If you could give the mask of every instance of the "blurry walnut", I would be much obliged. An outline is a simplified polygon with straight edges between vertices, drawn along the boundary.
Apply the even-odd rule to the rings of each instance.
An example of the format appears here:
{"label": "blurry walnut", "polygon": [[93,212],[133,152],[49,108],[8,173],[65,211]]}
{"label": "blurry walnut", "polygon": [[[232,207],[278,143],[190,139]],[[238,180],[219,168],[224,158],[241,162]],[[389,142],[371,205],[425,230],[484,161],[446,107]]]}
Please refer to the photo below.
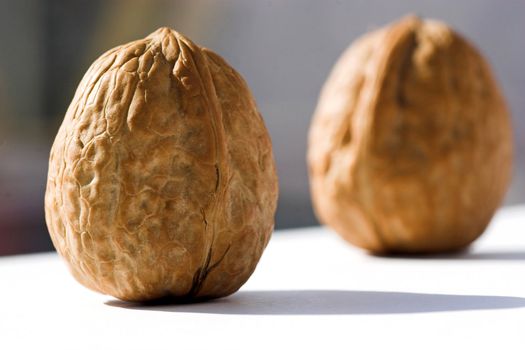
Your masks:
{"label": "blurry walnut", "polygon": [[318,217],[351,243],[376,253],[427,253],[463,249],[483,232],[503,198],[509,183],[512,159],[512,144],[508,110],[487,63],[470,43],[441,22],[408,17],[398,22],[368,34],[355,42],[343,55],[334,68],[322,92],[310,130],[308,156],[313,203]]}
{"label": "blurry walnut", "polygon": [[51,150],[46,197],[46,220],[55,248],[65,258],[74,277],[88,288],[125,300],[142,301],[166,297],[178,300],[188,300],[226,296],[238,290],[253,272],[273,230],[278,187],[270,138],[247,85],[240,75],[214,52],[198,46],[182,35],[168,28],[161,28],[144,39],[114,48],[100,57],[86,73],[67,112]]}

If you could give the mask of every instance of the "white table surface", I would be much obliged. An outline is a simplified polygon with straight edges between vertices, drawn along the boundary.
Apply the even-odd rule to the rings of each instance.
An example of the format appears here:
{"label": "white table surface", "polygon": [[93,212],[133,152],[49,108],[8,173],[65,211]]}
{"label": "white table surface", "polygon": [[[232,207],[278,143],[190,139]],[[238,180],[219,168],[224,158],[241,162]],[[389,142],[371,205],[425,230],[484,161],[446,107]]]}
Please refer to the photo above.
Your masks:
{"label": "white table surface", "polygon": [[73,280],[62,261],[53,253],[0,258],[0,349],[314,349],[525,349],[525,206],[507,208],[500,211],[485,234],[467,254],[422,258],[382,258],[370,256],[348,245],[325,227],[290,230],[275,233],[255,273],[240,291],[227,298],[199,304],[144,307],[132,305],[87,290]]}

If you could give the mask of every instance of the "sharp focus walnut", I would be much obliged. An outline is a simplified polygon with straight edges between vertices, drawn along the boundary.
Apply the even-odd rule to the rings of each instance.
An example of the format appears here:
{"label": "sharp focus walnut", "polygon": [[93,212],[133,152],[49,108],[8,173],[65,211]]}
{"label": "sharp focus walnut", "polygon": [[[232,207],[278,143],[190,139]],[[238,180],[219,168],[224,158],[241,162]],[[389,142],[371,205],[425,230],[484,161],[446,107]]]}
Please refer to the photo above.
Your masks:
{"label": "sharp focus walnut", "polygon": [[470,43],[441,22],[408,17],[398,22],[368,34],[356,41],[339,59],[323,89],[310,130],[308,156],[312,196],[317,216],[351,243],[376,253],[426,253],[450,251],[464,248],[484,231],[503,198],[509,183],[512,165],[512,144],[509,114],[505,102],[486,61]]}
{"label": "sharp focus walnut", "polygon": [[277,195],[277,180],[270,138],[250,92],[243,78],[217,54],[198,46],[182,35],[168,28],[161,28],[144,39],[114,48],[96,60],[84,77],[67,112],[51,150],[46,197],[46,220],[55,248],[64,257],[76,279],[89,288],[124,300],[143,301],[166,297],[181,300],[220,297],[233,293],[249,278],[269,240],[273,227]]}

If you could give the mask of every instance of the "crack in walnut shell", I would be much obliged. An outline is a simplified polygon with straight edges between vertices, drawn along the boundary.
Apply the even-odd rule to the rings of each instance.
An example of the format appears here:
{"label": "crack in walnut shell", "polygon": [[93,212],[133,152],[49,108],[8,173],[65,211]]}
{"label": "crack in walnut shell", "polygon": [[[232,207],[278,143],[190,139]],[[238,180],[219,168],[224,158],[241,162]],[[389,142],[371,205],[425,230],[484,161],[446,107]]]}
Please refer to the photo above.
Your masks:
{"label": "crack in walnut shell", "polygon": [[201,48],[182,35],[168,28],[161,28],[144,39],[114,48],[95,61],[82,80],[55,139],[51,152],[45,201],[47,226],[56,249],[65,259],[74,277],[82,284],[96,291],[131,301],[144,301],[166,297],[181,300],[221,297],[235,292],[251,275],[270,238],[274,223],[278,186],[270,138],[250,92],[242,77],[220,57],[208,49]]}
{"label": "crack in walnut shell", "polygon": [[464,248],[483,232],[503,198],[510,181],[512,162],[512,142],[509,113],[488,65],[473,46],[443,23],[431,20],[423,21],[415,17],[408,17],[396,23],[368,34],[356,41],[343,55],[335,66],[322,91],[309,134],[308,158],[312,198],[317,216],[349,242],[376,253],[426,253],[450,251]]}

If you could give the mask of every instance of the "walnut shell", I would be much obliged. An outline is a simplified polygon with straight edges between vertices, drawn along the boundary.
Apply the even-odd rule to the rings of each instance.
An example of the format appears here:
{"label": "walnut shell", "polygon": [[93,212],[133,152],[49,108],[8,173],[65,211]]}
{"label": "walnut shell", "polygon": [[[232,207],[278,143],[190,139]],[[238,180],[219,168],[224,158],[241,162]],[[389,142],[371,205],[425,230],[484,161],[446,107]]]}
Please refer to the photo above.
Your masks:
{"label": "walnut shell", "polygon": [[278,186],[270,138],[247,85],[240,75],[214,52],[198,46],[182,35],[168,28],[161,28],[144,39],[114,48],[95,61],[82,80],[51,148],[45,204],[47,226],[56,249],[65,259],[74,277],[82,284],[96,291],[131,301],[143,301],[166,297],[183,300],[220,297],[233,293],[249,278],[270,238],[274,223]]}
{"label": "walnut shell", "polygon": [[441,22],[408,17],[398,22],[368,34],[356,41],[341,57],[323,88],[310,130],[308,156],[311,190],[315,210],[320,220],[331,227],[349,242],[375,253],[426,253],[452,251],[464,248],[483,232],[503,198],[510,180],[512,157],[512,144],[509,113],[487,63],[470,43]]}

